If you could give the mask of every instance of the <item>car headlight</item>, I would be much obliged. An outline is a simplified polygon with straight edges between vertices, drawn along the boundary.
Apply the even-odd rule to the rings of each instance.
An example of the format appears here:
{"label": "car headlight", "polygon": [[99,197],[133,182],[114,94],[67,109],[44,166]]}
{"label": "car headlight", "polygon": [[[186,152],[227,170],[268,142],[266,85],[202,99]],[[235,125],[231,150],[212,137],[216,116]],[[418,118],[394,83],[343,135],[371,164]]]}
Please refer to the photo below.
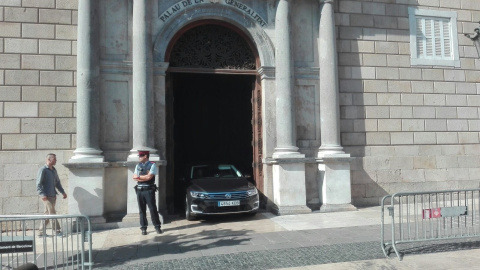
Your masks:
{"label": "car headlight", "polygon": [[258,192],[256,188],[254,188],[252,189],[247,191],[248,196],[253,196],[257,194],[258,194]]}
{"label": "car headlight", "polygon": [[198,192],[194,191],[190,191],[190,194],[192,198],[200,198],[202,199],[207,197],[205,193]]}

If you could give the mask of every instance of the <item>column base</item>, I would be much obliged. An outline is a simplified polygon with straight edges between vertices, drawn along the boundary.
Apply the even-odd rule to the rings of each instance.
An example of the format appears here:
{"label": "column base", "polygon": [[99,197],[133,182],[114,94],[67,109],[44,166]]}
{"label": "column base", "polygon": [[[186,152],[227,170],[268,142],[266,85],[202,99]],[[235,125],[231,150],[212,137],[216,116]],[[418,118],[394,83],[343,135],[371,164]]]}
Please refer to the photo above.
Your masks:
{"label": "column base", "polygon": [[343,155],[350,156],[349,154],[345,154],[344,150],[343,152],[343,147],[339,146],[321,146],[317,155],[318,158],[322,158],[328,156],[341,156]]}
{"label": "column base", "polygon": [[69,163],[87,163],[91,162],[93,163],[98,162],[102,162],[104,161],[104,157],[101,150],[93,148],[77,148],[74,152],[74,156],[70,159]]}
{"label": "column base", "polygon": [[272,212],[277,215],[280,216],[284,215],[288,215],[305,214],[312,213],[312,210],[306,206],[302,205],[294,206],[278,206],[274,205],[272,208]]}
{"label": "column base", "polygon": [[319,210],[313,212],[322,212],[320,213],[327,212],[338,212],[353,211],[357,211],[358,209],[354,206],[351,204],[322,204]]}

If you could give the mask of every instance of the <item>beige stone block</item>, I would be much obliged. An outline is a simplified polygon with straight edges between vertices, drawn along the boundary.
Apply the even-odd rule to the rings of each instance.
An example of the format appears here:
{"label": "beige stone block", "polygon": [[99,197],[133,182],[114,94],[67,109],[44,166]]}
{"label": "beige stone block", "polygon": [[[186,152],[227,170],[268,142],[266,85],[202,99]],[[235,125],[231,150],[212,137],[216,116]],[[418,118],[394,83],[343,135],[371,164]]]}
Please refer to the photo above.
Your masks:
{"label": "beige stone block", "polygon": [[342,114],[342,118],[347,119],[351,119],[364,118],[365,115],[364,108],[363,106],[349,106],[347,107],[343,107],[341,108]]}
{"label": "beige stone block", "polygon": [[9,38],[5,38],[4,41],[4,52],[7,53],[22,53],[33,54],[38,53],[38,49],[37,40],[33,39],[21,39]]}
{"label": "beige stone block", "polygon": [[436,156],[436,162],[437,168],[441,169],[454,168],[458,168],[458,161],[457,156],[452,156],[454,155],[448,156],[443,155],[441,156]]}
{"label": "beige stone block", "polygon": [[373,16],[369,15],[359,14],[350,14],[350,25],[356,27],[373,27],[374,25],[374,20]]}
{"label": "beige stone block", "polygon": [[7,215],[10,214],[21,214],[36,213],[38,208],[39,202],[38,196],[34,196],[26,197],[23,196],[19,197],[12,197],[7,200],[4,200],[3,206],[4,208],[3,214]]}
{"label": "beige stone block", "polygon": [[467,170],[463,168],[447,168],[447,178],[449,181],[462,180],[469,180],[469,175],[468,170]]}
{"label": "beige stone block", "polygon": [[401,105],[400,98],[400,94],[394,93],[378,93],[377,96],[377,101],[378,105]]}
{"label": "beige stone block", "polygon": [[413,144],[413,133],[411,132],[392,132],[391,135],[391,144],[394,145],[404,145]]}
{"label": "beige stone block", "polygon": [[340,1],[339,4],[339,12],[344,13],[362,13],[362,6],[360,2],[354,1]]}
{"label": "beige stone block", "polygon": [[436,133],[434,132],[414,132],[414,144],[435,144],[436,142]]}
{"label": "beige stone block", "polygon": [[[410,38],[409,35],[409,28],[404,28],[408,30],[396,30],[401,28],[400,27],[396,26],[397,29],[387,29],[387,41],[396,42],[409,43]],[[398,21],[395,20],[398,18],[391,18],[388,20],[391,20],[393,25],[394,24],[396,25]]]}
{"label": "beige stone block", "polygon": [[[418,156],[420,151],[420,146],[413,145],[413,140],[412,138],[412,143],[408,145],[395,146],[395,151],[396,155],[401,156]],[[409,134],[409,132],[402,132],[405,134]],[[413,139],[413,134],[412,137]]]}
{"label": "beige stone block", "polygon": [[363,32],[362,37],[363,35],[363,40],[369,40],[386,41],[387,39],[387,33],[385,29],[371,28],[362,28]]}
{"label": "beige stone block", "polygon": [[2,150],[31,150],[36,148],[36,135],[34,134],[3,134],[2,137]]}
{"label": "beige stone block", "polygon": [[444,106],[446,103],[446,95],[442,94],[425,94],[424,97],[424,104],[430,106]]}
{"label": "beige stone block", "polygon": [[60,10],[44,9],[40,9],[39,12],[39,22],[42,23],[63,24],[71,24],[72,22],[72,12],[69,10]]}
{"label": "beige stone block", "polygon": [[408,93],[412,91],[410,82],[406,81],[388,81],[388,92],[392,92],[399,93],[399,92],[404,93]]}
{"label": "beige stone block", "polygon": [[402,131],[425,131],[425,120],[421,119],[402,119]]}
{"label": "beige stone block", "polygon": [[366,66],[375,66],[373,67],[381,66],[385,66],[387,65],[386,60],[386,55],[384,54],[363,54],[363,64]]}
{"label": "beige stone block", "polygon": [[[463,49],[463,57],[473,58],[478,57],[478,53],[475,47],[471,46],[464,46]],[[468,82],[468,79],[467,80]]]}
{"label": "beige stone block", "polygon": [[385,28],[396,29],[398,28],[397,20],[396,17],[384,16],[374,16],[374,25],[375,27],[385,29]]}
{"label": "beige stone block", "polygon": [[387,55],[387,65],[390,67],[409,67],[410,65],[410,59],[408,56],[402,55]]}
{"label": "beige stone block", "polygon": [[75,102],[76,100],[76,87],[57,87],[57,101],[70,101]]}
{"label": "beige stone block", "polygon": [[458,161],[460,169],[461,168],[478,168],[480,163],[480,156],[478,155],[464,155],[462,156],[458,156]]}
{"label": "beige stone block", "polygon": [[36,0],[22,0],[22,6],[24,7],[28,7],[47,8],[55,8],[55,0],[44,0],[40,1]]}
{"label": "beige stone block", "polygon": [[448,131],[469,131],[468,122],[467,120],[461,119],[448,119],[447,122],[447,127]]}
{"label": "beige stone block", "polygon": [[408,17],[408,11],[407,6],[403,5],[393,4],[387,4],[386,7],[386,11],[385,15],[389,16],[400,17]]}
{"label": "beige stone block", "polygon": [[424,105],[424,95],[420,94],[410,94],[402,93],[401,96],[401,104],[404,105],[412,105],[419,106]]}
{"label": "beige stone block", "polygon": [[408,17],[397,17],[397,19],[398,29],[402,29],[405,30],[409,29],[409,22]]}
{"label": "beige stone block", "polygon": [[338,66],[338,76],[340,80],[345,79],[351,79],[352,77],[351,67],[344,66],[340,66],[339,68]]}
{"label": "beige stone block", "polygon": [[455,93],[456,91],[456,83],[452,82],[434,82],[434,92],[437,93]]}
{"label": "beige stone block", "polygon": [[21,133],[55,133],[55,119],[51,118],[24,118],[21,122]]}
{"label": "beige stone block", "polygon": [[40,71],[40,84],[42,85],[63,86],[72,86],[73,84],[73,72],[69,71]]}
{"label": "beige stone block", "polygon": [[444,119],[425,119],[425,131],[446,131],[447,129],[447,121]]}
{"label": "beige stone block", "polygon": [[348,93],[341,93],[340,92],[339,97],[340,106],[344,106],[353,105],[352,100],[352,94]]}
{"label": "beige stone block", "polygon": [[390,143],[390,133],[388,132],[370,132],[366,133],[366,141],[367,145],[389,145]]}
{"label": "beige stone block", "polygon": [[393,156],[391,157],[390,158],[390,169],[394,169],[409,170],[413,170],[414,168],[414,157],[408,156],[407,157],[405,156],[397,157],[399,156]]}
{"label": "beige stone block", "polygon": [[58,0],[56,1],[57,5],[57,9],[68,9],[77,10],[78,8],[78,1],[76,0]]}
{"label": "beige stone block", "polygon": [[[4,52],[4,38],[0,38],[0,52]],[[0,11],[1,13],[1,8]]]}
{"label": "beige stone block", "polygon": [[437,132],[437,144],[457,144],[458,142],[458,136],[457,132]]}
{"label": "beige stone block", "polygon": [[71,103],[47,102],[40,102],[39,107],[39,117],[72,117],[73,112],[72,111],[72,105]]}
{"label": "beige stone block", "polygon": [[376,156],[368,156],[363,159],[364,169],[367,171],[369,171],[386,170],[390,168],[390,160],[388,157]]}
{"label": "beige stone block", "polygon": [[441,150],[443,155],[451,155],[455,156],[464,155],[465,153],[465,146],[463,145],[445,145],[447,146],[442,146]]}
{"label": "beige stone block", "polygon": [[0,85],[4,85],[5,80],[4,79],[4,72],[0,70]]}
{"label": "beige stone block", "polygon": [[22,100],[25,101],[55,101],[55,87],[37,86],[25,86],[23,87],[22,88]]}
{"label": "beige stone block", "polygon": [[413,81],[411,82],[412,92],[415,93],[433,93],[433,82],[427,81]]}
{"label": "beige stone block", "polygon": [[1,133],[5,133],[3,134],[10,133],[20,133],[20,119],[18,118],[0,118],[0,127]]}
{"label": "beige stone block", "polygon": [[456,93],[461,94],[477,94],[477,85],[474,83],[455,83]]}
{"label": "beige stone block", "polygon": [[410,52],[410,44],[408,43],[400,43],[398,44],[399,48],[399,54],[404,55],[408,55],[412,54]]}
{"label": "beige stone block", "polygon": [[376,2],[377,3],[363,2],[362,5],[362,13],[366,14],[377,15],[385,15],[386,13],[386,6],[385,4]]}
{"label": "beige stone block", "polygon": [[359,105],[357,106],[368,105],[377,105],[377,98],[376,93],[372,93],[356,94],[356,93],[352,95],[353,106],[354,105]]}
{"label": "beige stone block", "polygon": [[447,170],[445,169],[441,169],[433,168],[431,169],[425,169],[425,179],[427,182],[432,181],[439,182],[448,180],[447,179]]}
{"label": "beige stone block", "polygon": [[5,166],[4,170],[4,174],[5,180],[10,181],[26,181],[34,179],[36,179],[38,171],[39,166],[36,164],[10,164],[7,166]]}
{"label": "beige stone block", "polygon": [[342,141],[342,145],[365,145],[366,141],[365,137],[365,133],[342,133],[341,135]]}
{"label": "beige stone block", "polygon": [[466,70],[465,72],[466,80],[467,82],[471,82],[480,83],[480,71]]}
{"label": "beige stone block", "polygon": [[[352,184],[351,187],[351,195],[353,198],[357,197],[364,198],[366,195],[366,185],[362,184]],[[362,179],[355,178],[355,176],[356,175],[352,174],[352,181],[353,183],[357,183],[357,181],[362,181]],[[372,181],[371,179],[370,181]]]}
{"label": "beige stone block", "polygon": [[380,54],[398,54],[399,52],[398,43],[394,42],[390,42],[378,41],[376,42],[375,43],[375,53]]}
{"label": "beige stone block", "polygon": [[6,70],[5,73],[5,83],[9,85],[38,85],[39,81],[39,72],[35,70]]}
{"label": "beige stone block", "polygon": [[39,43],[39,50],[40,54],[57,54],[70,55],[72,50],[71,41],[65,40],[40,40]]}
{"label": "beige stone block", "polygon": [[[476,180],[478,181],[480,174],[480,168],[470,168],[468,169],[469,173],[469,178],[472,180]],[[474,185],[473,188],[478,188],[478,185]],[[475,184],[477,183],[479,182],[475,182]]]}
{"label": "beige stone block", "polygon": [[452,107],[438,107],[434,110],[436,110],[436,118],[457,118],[457,112],[456,108]]}
{"label": "beige stone block", "polygon": [[0,102],[0,117],[3,117],[3,113],[4,109],[3,111],[4,105],[4,103],[2,102]]}
{"label": "beige stone block", "polygon": [[76,133],[76,118],[57,118],[56,121],[56,133]]}
{"label": "beige stone block", "polygon": [[338,26],[349,26],[350,24],[349,14],[343,14],[336,12],[334,16],[335,16],[335,24]]}
{"label": "beige stone block", "polygon": [[475,118],[479,118],[479,115],[478,108],[474,107],[458,107],[457,110],[457,114],[459,118]]}
{"label": "beige stone block", "polygon": [[16,22],[38,22],[38,9],[34,8],[25,8],[9,7],[5,7],[4,10],[5,13],[4,16],[5,21]]}
{"label": "beige stone block", "polygon": [[462,7],[462,9],[471,10],[480,10],[480,6],[478,5],[478,1],[474,0],[463,0],[461,1]]}
{"label": "beige stone block", "polygon": [[21,25],[20,23],[0,22],[0,36],[3,37],[21,37]]}
{"label": "beige stone block", "polygon": [[413,117],[416,118],[436,118],[436,111],[434,107],[413,107]]}
{"label": "beige stone block", "polygon": [[465,69],[475,69],[475,59],[469,58],[460,58],[460,62],[461,62],[460,66]]}
{"label": "beige stone block", "polygon": [[24,23],[23,25],[22,23],[22,37],[27,38],[49,39],[51,39],[55,38],[55,26],[50,24],[28,24]]}
{"label": "beige stone block", "polygon": [[445,80],[444,76],[443,69],[422,69],[422,76],[423,80],[430,81],[443,81]]}
{"label": "beige stone block", "polygon": [[21,181],[21,187],[22,189],[21,196],[35,196],[37,195],[36,184],[36,179],[31,179],[33,180],[29,180]]}
{"label": "beige stone block", "polygon": [[471,143],[472,144],[476,144],[480,143],[480,139],[479,132],[458,132],[458,142],[461,144],[467,144]]}
{"label": "beige stone block", "polygon": [[378,131],[401,131],[402,126],[401,121],[401,119],[378,119]]}
{"label": "beige stone block", "polygon": [[339,59],[338,59],[340,67],[341,66],[357,66],[362,65],[362,58],[356,53],[343,53],[339,55]]}
{"label": "beige stone block", "polygon": [[381,67],[377,67],[376,70],[376,75],[377,79],[397,80],[399,79],[399,72],[398,68],[391,68]]}
{"label": "beige stone block", "polygon": [[444,72],[444,80],[448,81],[465,82],[466,80],[466,72],[463,70],[451,70],[445,69]]}
{"label": "beige stone block", "polygon": [[383,156],[390,157],[395,155],[395,148],[391,146],[372,146],[371,149],[371,155],[374,156]]}
{"label": "beige stone block", "polygon": [[76,56],[56,56],[55,59],[55,65],[57,70],[76,70],[77,66],[77,60]]}
{"label": "beige stone block", "polygon": [[402,80],[421,80],[421,71],[420,69],[408,68],[399,68],[399,79]]}
{"label": "beige stone block", "polygon": [[341,92],[355,92],[359,93],[363,92],[362,81],[363,80],[355,80],[351,79],[353,80],[340,80],[340,86]]}
{"label": "beige stone block", "polygon": [[355,79],[375,79],[376,74],[375,73],[375,68],[373,67],[353,67],[351,68],[352,74],[352,78]]}
{"label": "beige stone block", "polygon": [[68,134],[38,134],[37,137],[37,148],[40,149],[71,149],[71,144],[70,135]]}
{"label": "beige stone block", "polygon": [[413,157],[413,168],[416,169],[436,169],[436,160],[435,156],[420,156],[418,157]]}
{"label": "beige stone block", "polygon": [[468,122],[469,127],[469,131],[480,131],[480,120],[467,120]]}
{"label": "beige stone block", "polygon": [[339,35],[340,39],[347,40],[353,40],[357,39],[363,35],[362,28],[360,27],[338,27]]}
{"label": "beige stone block", "polygon": [[353,127],[353,120],[340,120],[340,128],[342,131],[343,132],[354,132]]}
{"label": "beige stone block", "polygon": [[390,118],[400,118],[398,119],[407,118],[413,118],[413,108],[410,106],[393,106],[391,107],[390,108]]}
{"label": "beige stone block", "polygon": [[378,127],[377,120],[375,119],[363,119],[361,120],[354,120],[353,127],[354,125],[354,131],[357,132],[366,132],[371,131],[375,132],[378,131]]}
{"label": "beige stone block", "polygon": [[5,102],[4,105],[4,116],[7,117],[37,117],[38,115],[38,103],[34,102]]}
{"label": "beige stone block", "polygon": [[23,55],[21,60],[22,62],[22,68],[25,69],[29,69],[48,70],[53,70],[55,67],[54,60],[54,56],[52,55]]}
{"label": "beige stone block", "polygon": [[57,25],[56,28],[56,39],[69,40],[76,40],[77,38],[77,26],[73,25]]}
{"label": "beige stone block", "polygon": [[21,100],[20,93],[20,86],[0,86],[0,100],[5,101],[19,101]]}
{"label": "beige stone block", "polygon": [[337,52],[340,53],[347,52],[347,53],[351,52],[351,41],[349,40],[339,40],[337,43]]}
{"label": "beige stone block", "polygon": [[368,106],[365,108],[365,112],[366,118],[390,118],[389,113],[389,107],[387,106]]}
{"label": "beige stone block", "polygon": [[0,198],[5,198],[16,197],[21,195],[22,181],[2,181],[2,187],[0,190]]}
{"label": "beige stone block", "polygon": [[375,51],[375,42],[373,41],[367,41],[353,40],[355,41],[351,41],[351,48],[352,52],[369,53],[374,53]]}
{"label": "beige stone block", "polygon": [[462,2],[458,1],[444,0],[440,0],[440,7],[449,8],[461,9],[460,8],[460,3]]}
{"label": "beige stone block", "polygon": [[365,80],[364,83],[364,92],[388,92],[388,81],[386,80]]}

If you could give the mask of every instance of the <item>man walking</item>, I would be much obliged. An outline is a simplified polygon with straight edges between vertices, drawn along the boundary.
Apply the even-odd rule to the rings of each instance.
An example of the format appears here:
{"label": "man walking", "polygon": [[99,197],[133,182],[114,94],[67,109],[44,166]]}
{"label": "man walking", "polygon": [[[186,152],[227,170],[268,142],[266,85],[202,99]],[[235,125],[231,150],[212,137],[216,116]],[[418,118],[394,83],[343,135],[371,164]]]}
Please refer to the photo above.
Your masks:
{"label": "man walking", "polygon": [[[57,190],[62,194],[64,199],[68,197],[62,186],[56,170],[54,166],[56,163],[56,155],[51,153],[46,156],[46,164],[38,170],[37,181],[36,180],[37,191],[42,200],[45,207],[44,214],[49,215],[53,215],[57,213],[55,209]],[[60,225],[55,218],[52,222],[52,227],[56,232],[58,236],[62,236]],[[49,219],[46,219],[45,222],[42,222],[38,233],[39,236],[43,236],[45,233],[45,228],[49,223]]]}
{"label": "man walking", "polygon": [[139,151],[139,159],[140,163],[136,165],[132,180],[139,182],[135,187],[139,210],[142,235],[147,235],[147,230],[148,222],[146,216],[146,207],[148,204],[152,222],[156,230],[157,235],[162,233],[160,220],[156,204],[155,195],[157,188],[155,184],[155,176],[157,173],[157,165],[153,162],[149,161],[149,151]]}

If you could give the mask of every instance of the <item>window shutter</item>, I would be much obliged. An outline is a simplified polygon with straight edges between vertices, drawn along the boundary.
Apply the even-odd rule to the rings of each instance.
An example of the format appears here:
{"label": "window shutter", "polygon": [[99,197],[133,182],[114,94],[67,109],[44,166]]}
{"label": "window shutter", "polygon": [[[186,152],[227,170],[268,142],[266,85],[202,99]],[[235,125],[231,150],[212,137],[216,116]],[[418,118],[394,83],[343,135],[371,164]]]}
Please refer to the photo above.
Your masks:
{"label": "window shutter", "polygon": [[417,17],[416,20],[416,30],[417,52],[417,56],[421,58],[429,58],[438,59],[451,58],[451,51],[450,22],[447,20],[445,20],[434,18]]}

